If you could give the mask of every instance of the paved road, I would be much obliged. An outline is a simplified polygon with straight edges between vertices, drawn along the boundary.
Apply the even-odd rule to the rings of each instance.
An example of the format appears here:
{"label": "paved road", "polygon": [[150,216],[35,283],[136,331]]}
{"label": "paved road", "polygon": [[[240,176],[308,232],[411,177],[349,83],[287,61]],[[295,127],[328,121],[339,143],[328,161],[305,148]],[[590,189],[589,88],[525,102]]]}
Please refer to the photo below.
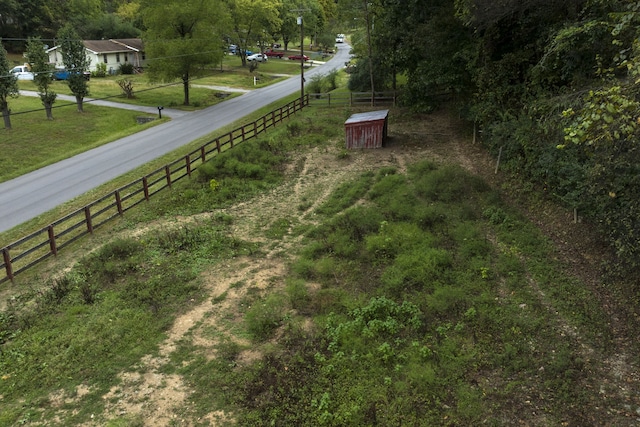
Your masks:
{"label": "paved road", "polygon": [[[300,77],[296,76],[278,83],[255,90],[203,110],[175,116],[173,120],[51,165],[28,174],[0,184],[0,232],[8,230],[88,191],[196,139],[234,122],[252,112],[300,90]],[[323,74],[333,69],[341,68],[349,58],[350,45],[342,44],[334,58],[322,65],[305,70],[306,81],[315,74]]]}

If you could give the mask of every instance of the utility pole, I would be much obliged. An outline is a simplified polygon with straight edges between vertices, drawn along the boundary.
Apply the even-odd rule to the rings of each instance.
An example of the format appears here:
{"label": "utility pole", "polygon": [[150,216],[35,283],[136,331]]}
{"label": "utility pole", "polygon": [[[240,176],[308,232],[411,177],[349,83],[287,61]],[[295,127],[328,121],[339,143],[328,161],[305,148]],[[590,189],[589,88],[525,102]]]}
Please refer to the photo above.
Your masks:
{"label": "utility pole", "polygon": [[310,9],[303,9],[301,5],[300,8],[291,10],[293,12],[299,12],[300,14],[297,18],[297,23],[300,27],[300,40],[301,52],[300,56],[301,72],[301,80],[300,103],[300,108],[303,108],[304,104],[304,85],[305,81],[304,74],[304,33],[303,18],[302,13]]}

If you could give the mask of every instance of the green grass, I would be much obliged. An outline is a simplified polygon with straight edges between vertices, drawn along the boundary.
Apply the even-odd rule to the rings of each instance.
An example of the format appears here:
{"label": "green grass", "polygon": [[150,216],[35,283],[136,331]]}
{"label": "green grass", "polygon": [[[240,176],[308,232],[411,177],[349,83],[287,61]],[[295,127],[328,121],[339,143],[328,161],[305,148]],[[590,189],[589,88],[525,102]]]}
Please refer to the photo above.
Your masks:
{"label": "green grass", "polygon": [[101,107],[85,103],[84,113],[77,113],[76,104],[66,101],[58,101],[53,112],[54,120],[48,121],[38,98],[20,97],[9,101],[13,113],[11,117],[12,129],[0,129],[0,150],[3,154],[0,171],[0,181],[8,180],[90,149],[140,131],[156,124],[158,121],[143,125],[137,124],[136,117],[150,116],[144,113]]}
{"label": "green grass", "polygon": [[[583,409],[601,406],[596,375],[599,353],[607,354],[609,331],[598,301],[582,283],[564,273],[554,257],[552,245],[528,221],[504,203],[486,183],[458,167],[425,161],[409,165],[406,174],[385,166],[362,174],[337,187],[315,210],[316,225],[307,229],[303,243],[290,250],[297,255],[286,275],[286,289],[262,291],[243,281],[244,302],[224,332],[211,329],[208,335],[220,338],[215,359],[187,339],[181,340],[162,372],[180,375],[193,391],[180,416],[194,421],[218,408],[233,412],[238,425],[510,425],[508,419],[533,424],[539,420],[530,408],[543,414],[548,425],[589,424]],[[234,238],[234,219],[223,213],[180,227],[162,227],[140,238],[118,238],[85,258],[69,272],[44,284],[37,277],[26,283],[0,317],[0,378],[0,393],[3,397],[0,426],[57,418],[60,426],[103,421],[103,393],[118,385],[117,373],[133,369],[143,354],[154,354],[173,318],[208,296],[198,280],[202,271],[236,256],[264,258],[263,248]],[[160,219],[211,211],[277,188],[282,183],[289,152],[310,147],[327,148],[343,120],[335,110],[308,110],[261,138],[227,151],[201,171],[199,179],[179,182],[173,190],[128,214],[113,230],[135,229]],[[292,211],[275,216],[262,234],[271,244],[280,240],[293,223]],[[72,393],[79,384],[92,385],[89,394],[57,411],[47,398],[62,389]],[[241,350],[262,348],[262,359],[239,365]],[[590,361],[582,356],[584,342],[596,350]],[[252,340],[250,345],[233,342],[228,333]],[[122,425],[141,425],[134,415]],[[576,336],[564,334],[562,324],[576,331]],[[220,185],[212,189],[209,180],[216,179]]]}

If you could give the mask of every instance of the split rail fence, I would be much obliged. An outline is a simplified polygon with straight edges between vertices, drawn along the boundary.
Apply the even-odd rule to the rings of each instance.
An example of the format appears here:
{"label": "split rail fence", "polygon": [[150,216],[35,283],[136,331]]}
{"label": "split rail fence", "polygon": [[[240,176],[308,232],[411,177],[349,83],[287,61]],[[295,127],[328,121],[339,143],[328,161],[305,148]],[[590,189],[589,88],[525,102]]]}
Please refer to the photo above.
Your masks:
{"label": "split rail fence", "polygon": [[0,270],[4,272],[4,277],[0,277],[0,282],[13,281],[16,276],[51,256],[55,256],[59,251],[113,219],[121,216],[128,210],[149,199],[162,190],[171,186],[182,178],[190,177],[194,170],[212,157],[260,134],[286,119],[307,105],[310,98],[306,95],[268,113],[252,123],[242,126],[208,142],[185,156],[154,171],[135,181],[131,182],[38,230],[0,249],[2,256],[0,263]]}
{"label": "split rail fence", "polygon": [[345,105],[354,106],[393,106],[397,105],[398,98],[400,93],[395,91],[388,91],[386,92],[376,92],[373,96],[371,92],[326,93],[316,93],[308,94],[309,105],[314,106],[341,106]]}

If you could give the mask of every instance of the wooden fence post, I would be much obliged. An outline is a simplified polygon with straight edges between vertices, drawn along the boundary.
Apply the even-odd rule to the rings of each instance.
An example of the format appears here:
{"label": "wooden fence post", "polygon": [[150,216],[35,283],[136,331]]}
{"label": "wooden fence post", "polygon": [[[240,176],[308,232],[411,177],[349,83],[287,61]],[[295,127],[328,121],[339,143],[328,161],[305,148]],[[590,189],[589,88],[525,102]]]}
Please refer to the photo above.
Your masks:
{"label": "wooden fence post", "polygon": [[166,180],[169,187],[171,187],[172,186],[171,175],[170,167],[167,165],[166,167],[165,165],[165,170]]}
{"label": "wooden fence post", "polygon": [[85,220],[87,225],[87,229],[90,234],[94,233],[93,232],[93,228],[91,215],[90,208],[89,206],[85,206],[84,210],[85,216]]}
{"label": "wooden fence post", "polygon": [[146,176],[142,178],[144,195],[147,202],[148,200],[149,202],[149,191],[148,180]]}
{"label": "wooden fence post", "polygon": [[191,172],[192,174],[191,167],[191,162],[190,155],[186,155],[185,159],[186,163],[186,167],[188,176],[191,177]]}
{"label": "wooden fence post", "polygon": [[230,132],[229,135],[230,147],[232,148],[234,147],[234,143],[233,132]]}
{"label": "wooden fence post", "polygon": [[221,151],[220,139],[218,138],[216,138],[216,144],[217,152],[220,153]]}
{"label": "wooden fence post", "polygon": [[205,150],[206,145],[203,145],[200,149],[200,153],[201,163],[205,163],[206,159],[206,148]]}
{"label": "wooden fence post", "polygon": [[49,225],[48,228],[48,233],[50,250],[53,255],[57,255],[57,248],[54,230],[53,225]]}
{"label": "wooden fence post", "polygon": [[123,211],[121,198],[119,190],[116,190],[115,193],[116,207],[117,205],[118,214],[121,215],[123,214]]}
{"label": "wooden fence post", "polygon": [[5,266],[6,275],[13,283],[14,277],[12,267],[11,259],[8,248],[4,248],[2,249],[3,255],[3,259]]}

